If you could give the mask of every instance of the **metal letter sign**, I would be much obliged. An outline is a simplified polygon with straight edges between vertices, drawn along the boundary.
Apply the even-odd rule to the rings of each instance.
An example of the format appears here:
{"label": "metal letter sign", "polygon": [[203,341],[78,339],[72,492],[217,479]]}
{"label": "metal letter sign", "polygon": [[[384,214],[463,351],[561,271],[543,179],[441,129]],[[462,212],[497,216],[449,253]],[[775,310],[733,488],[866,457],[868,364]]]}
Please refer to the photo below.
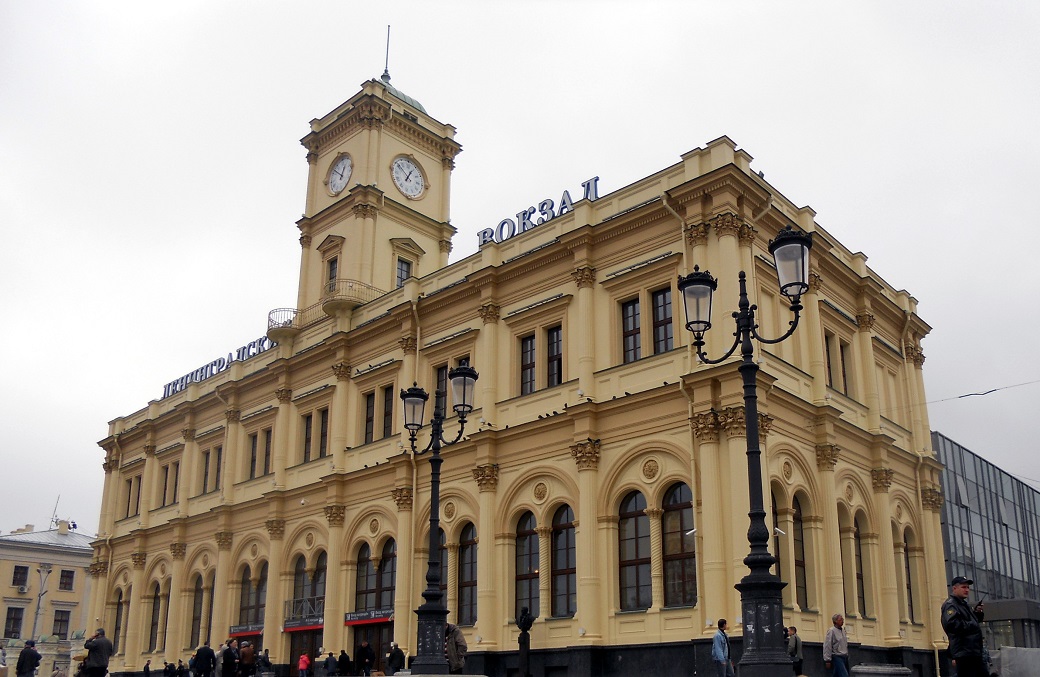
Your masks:
{"label": "metal letter sign", "polygon": [[[546,198],[539,202],[537,206],[530,206],[516,213],[516,221],[512,218],[506,218],[500,221],[496,228],[487,228],[478,232],[478,246],[482,246],[491,242],[501,243],[517,234],[531,230],[553,219],[573,210],[573,201],[568,190],[565,190],[560,198],[558,210],[552,199]],[[582,183],[583,191],[583,198],[594,202],[598,197],[598,176],[589,179]]]}

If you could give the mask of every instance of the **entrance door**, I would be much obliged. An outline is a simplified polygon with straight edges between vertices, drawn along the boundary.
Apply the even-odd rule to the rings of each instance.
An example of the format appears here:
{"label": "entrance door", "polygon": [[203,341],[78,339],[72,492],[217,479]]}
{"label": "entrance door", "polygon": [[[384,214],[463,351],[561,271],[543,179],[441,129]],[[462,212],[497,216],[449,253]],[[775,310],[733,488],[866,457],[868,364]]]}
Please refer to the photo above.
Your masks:
{"label": "entrance door", "polygon": [[367,640],[375,655],[376,659],[373,670],[385,671],[386,654],[388,654],[393,637],[393,622],[386,622],[354,626],[355,657],[358,648],[363,640]]}
{"label": "entrance door", "polygon": [[291,677],[298,677],[298,663],[301,655],[305,650],[312,661],[311,676],[319,674],[316,670],[316,665],[322,658],[318,652],[322,646],[323,630],[307,630],[290,633],[290,655],[288,660]]}

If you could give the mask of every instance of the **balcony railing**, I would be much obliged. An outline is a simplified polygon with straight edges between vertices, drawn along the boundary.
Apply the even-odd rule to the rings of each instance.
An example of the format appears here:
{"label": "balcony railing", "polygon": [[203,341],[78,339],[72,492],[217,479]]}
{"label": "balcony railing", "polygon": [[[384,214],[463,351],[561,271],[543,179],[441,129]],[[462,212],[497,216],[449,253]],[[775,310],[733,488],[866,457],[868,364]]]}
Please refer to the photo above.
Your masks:
{"label": "balcony railing", "polygon": [[326,303],[330,301],[345,301],[357,306],[367,303],[387,293],[375,287],[356,280],[346,279],[329,280],[325,285],[322,296],[322,302]]}
{"label": "balcony railing", "polygon": [[320,618],[324,616],[325,604],[325,596],[319,597],[309,597],[287,600],[285,603],[285,620],[288,621],[312,618]]}
{"label": "balcony railing", "polygon": [[278,308],[270,311],[268,319],[268,331],[282,329],[292,329],[299,330],[326,319],[328,315],[323,311],[324,304],[341,302],[356,307],[376,299],[385,294],[383,290],[356,280],[338,279],[326,283],[323,289],[322,298],[320,302],[303,309],[287,308]]}

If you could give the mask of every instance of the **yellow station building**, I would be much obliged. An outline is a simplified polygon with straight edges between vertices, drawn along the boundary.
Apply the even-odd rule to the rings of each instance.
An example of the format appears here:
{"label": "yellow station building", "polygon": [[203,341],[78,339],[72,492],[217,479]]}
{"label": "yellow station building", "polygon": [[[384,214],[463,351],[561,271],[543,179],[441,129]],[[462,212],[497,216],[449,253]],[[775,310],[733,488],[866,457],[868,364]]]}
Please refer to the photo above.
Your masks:
{"label": "yellow station building", "polygon": [[742,388],[736,359],[712,367],[696,360],[676,281],[699,265],[720,280],[708,354],[722,355],[731,343],[739,271],[745,271],[763,335],[780,336],[791,318],[766,246],[787,225],[812,233],[811,283],[800,328],[783,344],[756,346],[766,507],[784,588],[785,619],[806,641],[806,667],[820,662],[818,646],[834,612],[845,612],[854,660],[897,661],[929,674],[945,639],[935,614],[946,595],[940,519],[939,466],[932,451],[923,381],[921,340],[929,331],[909,293],[892,287],[813,219],[751,169],[751,156],[725,136],[679,156],[679,162],[609,194],[599,195],[597,179],[584,180],[481,233],[479,252],[448,265],[455,229],[449,221],[451,175],[460,148],[452,126],[439,122],[383,76],[310,125],[306,214],[298,223],[301,260],[297,308],[271,311],[267,334],[165,385],[163,397],[113,422],[104,441],[106,476],[99,537],[94,544],[92,611],[118,645],[112,672],[138,672],[148,658],[184,659],[200,641],[246,638],[269,650],[276,663],[292,666],[301,651],[353,649],[366,637],[382,660],[391,639],[416,654],[415,614],[425,582],[429,527],[430,466],[410,453],[398,393],[416,382],[431,392],[445,386],[447,369],[467,363],[479,371],[475,406],[462,442],[445,449],[441,489],[442,579],[450,618],[463,629],[471,651],[467,671],[502,676],[517,668],[517,609],[528,605],[537,618],[531,631],[535,675],[591,675],[610,668],[685,675],[706,662],[717,618],[729,618],[739,647],[741,605],[735,585],[747,572],[748,481]]}

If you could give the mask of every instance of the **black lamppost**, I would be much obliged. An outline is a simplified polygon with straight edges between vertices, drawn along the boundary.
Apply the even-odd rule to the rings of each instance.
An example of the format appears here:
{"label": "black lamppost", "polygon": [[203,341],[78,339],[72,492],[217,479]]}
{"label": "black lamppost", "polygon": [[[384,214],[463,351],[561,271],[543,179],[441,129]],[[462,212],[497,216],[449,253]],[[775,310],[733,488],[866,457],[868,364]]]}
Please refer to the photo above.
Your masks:
{"label": "black lamppost", "polygon": [[693,334],[696,354],[706,364],[717,364],[729,358],[739,346],[742,360],[738,368],[743,380],[750,507],[748,537],[750,552],[743,561],[750,571],[735,587],[741,592],[744,650],[740,663],[742,677],[775,677],[790,669],[791,661],[783,641],[782,589],[787,585],[770,570],[776,560],[768,551],[769,533],[766,525],[763,498],[756,379],[759,368],[753,358],[753,339],[769,344],[779,343],[791,336],[796,329],[802,308],[799,297],[808,290],[809,251],[812,244],[811,234],[802,233],[787,226],[768,244],[778,273],[780,292],[789,299],[794,316],[786,333],[775,339],[767,339],[758,334],[755,316],[756,307],[748,302],[745,271],[739,273],[739,310],[732,315],[736,322],[735,340],[727,352],[716,360],[709,359],[704,351],[704,334],[711,327],[710,318],[712,294],[717,287],[717,281],[709,273],[698,268],[684,278],[679,277],[678,288],[682,294],[687,318],[686,326]]}
{"label": "black lamppost", "polygon": [[431,482],[429,548],[428,570],[426,576],[427,586],[422,595],[425,601],[416,611],[418,618],[417,655],[412,664],[413,674],[448,674],[449,670],[445,654],[445,625],[448,612],[444,605],[440,587],[439,518],[441,447],[458,443],[462,439],[467,415],[473,408],[474,386],[479,374],[470,366],[461,366],[449,371],[448,376],[453,396],[453,409],[459,418],[459,432],[453,441],[443,440],[444,411],[441,403],[446,394],[441,391],[436,392],[435,407],[431,425],[431,440],[423,451],[416,450],[416,433],[423,425],[423,411],[429,395],[416,384],[399,394],[404,404],[404,418],[413,454],[430,452]]}
{"label": "black lamppost", "polygon": [[41,563],[36,570],[40,578],[40,591],[37,596],[38,600],[31,633],[30,639],[36,639],[36,632],[39,618],[42,612],[43,598],[47,592],[46,585],[47,580],[52,570],[52,565],[48,563]]}

